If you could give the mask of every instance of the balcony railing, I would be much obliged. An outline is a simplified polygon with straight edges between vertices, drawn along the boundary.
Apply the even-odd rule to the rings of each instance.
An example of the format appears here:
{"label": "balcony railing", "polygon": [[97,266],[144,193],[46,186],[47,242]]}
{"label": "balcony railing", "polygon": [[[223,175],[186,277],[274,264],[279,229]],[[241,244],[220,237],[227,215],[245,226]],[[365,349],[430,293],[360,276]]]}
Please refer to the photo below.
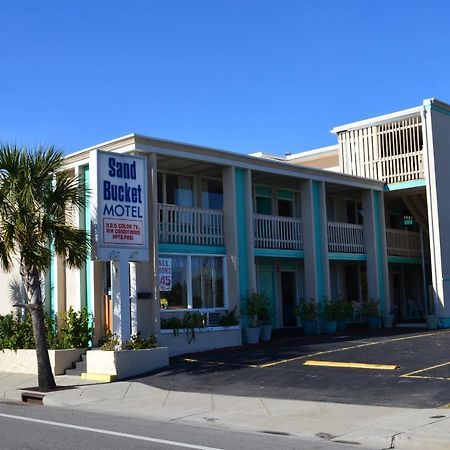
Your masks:
{"label": "balcony railing", "polygon": [[[421,251],[420,234],[417,232],[413,232],[404,230],[388,229],[386,231],[386,242],[388,255],[394,256],[413,257],[420,258],[422,255]],[[424,249],[424,256],[428,258],[429,254],[428,247]]]}
{"label": "balcony railing", "polygon": [[256,248],[265,248],[287,250],[299,250],[303,249],[301,219],[277,216],[258,214],[254,214],[254,235]]}
{"label": "balcony railing", "polygon": [[331,252],[358,253],[365,253],[363,226],[354,224],[335,222],[328,222],[328,250]]}
{"label": "balcony railing", "polygon": [[389,183],[395,183],[424,178],[423,155],[423,142],[421,120],[420,115],[364,128],[339,132],[338,137],[341,169],[344,173],[376,179]]}
{"label": "balcony railing", "polygon": [[199,245],[212,246],[220,246],[224,245],[223,229],[223,211],[187,207],[165,204],[158,204],[159,230],[159,242],[164,243]]}

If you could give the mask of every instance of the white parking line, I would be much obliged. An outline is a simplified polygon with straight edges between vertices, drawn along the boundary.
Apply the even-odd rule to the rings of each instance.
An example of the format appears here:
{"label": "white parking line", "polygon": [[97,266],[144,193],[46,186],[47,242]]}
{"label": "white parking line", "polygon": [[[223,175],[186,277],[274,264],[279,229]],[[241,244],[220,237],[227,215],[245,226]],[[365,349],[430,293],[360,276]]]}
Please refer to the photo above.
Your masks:
{"label": "white parking line", "polygon": [[156,443],[198,450],[223,450],[221,449],[174,441],[166,440],[144,436],[130,434],[95,428],[80,426],[64,423],[43,420],[19,416],[0,413],[0,417],[29,422],[37,423],[59,427],[91,432],[108,435]]}

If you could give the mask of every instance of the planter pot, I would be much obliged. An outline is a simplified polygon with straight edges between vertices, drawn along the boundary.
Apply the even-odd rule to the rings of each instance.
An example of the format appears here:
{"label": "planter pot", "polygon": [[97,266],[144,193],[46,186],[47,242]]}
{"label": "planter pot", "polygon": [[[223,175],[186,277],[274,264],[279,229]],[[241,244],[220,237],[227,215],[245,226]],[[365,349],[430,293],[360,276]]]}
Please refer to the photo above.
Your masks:
{"label": "planter pot", "polygon": [[98,349],[88,351],[86,355],[87,373],[83,374],[83,379],[103,380],[107,381],[118,380],[142,374],[169,365],[169,353],[167,347],[158,347],[158,348],[134,350],[105,351]]}
{"label": "planter pot", "polygon": [[317,335],[318,333],[318,325],[317,320],[306,320],[302,319],[302,323],[303,329],[304,334],[308,336]]}
{"label": "planter pot", "polygon": [[261,332],[260,337],[261,341],[269,341],[271,340],[272,326],[271,324],[261,325]]}
{"label": "planter pot", "polygon": [[349,321],[350,320],[344,319],[342,319],[337,321],[337,330],[338,332],[342,332],[346,330],[347,325]]}
{"label": "planter pot", "polygon": [[425,317],[426,321],[426,325],[428,329],[437,329],[439,325],[439,316],[435,315],[426,315]]}
{"label": "planter pot", "polygon": [[246,339],[248,344],[255,344],[259,342],[259,339],[261,330],[258,326],[254,328],[245,328],[245,333]]}
{"label": "planter pot", "polygon": [[448,317],[444,317],[446,318],[440,318],[440,324],[441,328],[450,328],[450,318]]}
{"label": "planter pot", "polygon": [[382,317],[383,323],[383,327],[386,328],[392,328],[394,323],[394,315],[392,315],[388,314],[390,315],[385,315]]}
{"label": "planter pot", "polygon": [[367,317],[367,321],[369,329],[379,329],[381,324],[380,317]]}
{"label": "planter pot", "polygon": [[336,333],[337,329],[337,321],[326,321],[325,324],[325,333],[328,334],[332,334]]}

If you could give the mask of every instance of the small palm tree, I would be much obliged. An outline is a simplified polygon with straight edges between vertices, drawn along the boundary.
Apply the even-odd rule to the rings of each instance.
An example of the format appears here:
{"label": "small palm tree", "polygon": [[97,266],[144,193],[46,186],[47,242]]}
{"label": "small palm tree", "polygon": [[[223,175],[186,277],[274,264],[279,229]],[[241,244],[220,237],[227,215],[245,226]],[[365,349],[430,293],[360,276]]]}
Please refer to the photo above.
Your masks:
{"label": "small palm tree", "polygon": [[34,150],[14,146],[0,145],[0,264],[5,271],[11,271],[15,259],[19,262],[21,278],[25,289],[27,301],[25,306],[31,314],[38,367],[38,385],[41,390],[50,390],[56,387],[50,364],[45,329],[41,281],[43,276],[50,267],[52,255],[50,249],[52,243],[55,253],[64,258],[69,267],[80,267],[85,263],[88,247],[88,240],[86,232],[74,226],[74,212],[85,205],[84,188],[77,177],[63,169],[64,159],[62,153],[53,147],[39,147]]}

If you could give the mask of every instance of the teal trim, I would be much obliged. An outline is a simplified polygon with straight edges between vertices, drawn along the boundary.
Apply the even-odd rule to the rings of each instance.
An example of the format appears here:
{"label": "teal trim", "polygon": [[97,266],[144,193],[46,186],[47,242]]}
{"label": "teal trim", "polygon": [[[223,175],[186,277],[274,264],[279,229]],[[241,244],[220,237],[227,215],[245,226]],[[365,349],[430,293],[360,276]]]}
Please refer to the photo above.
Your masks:
{"label": "teal trim", "polygon": [[255,257],[268,257],[281,258],[285,258],[304,259],[304,251],[288,250],[267,249],[255,248],[254,251]]}
{"label": "teal trim", "polygon": [[56,269],[56,256],[54,247],[54,243],[51,243],[50,247],[51,255],[52,255],[50,268],[47,279],[49,284],[49,306],[48,311],[51,316],[54,316],[56,312],[56,295],[55,291]]}
{"label": "teal trim", "polygon": [[412,180],[404,182],[387,184],[384,186],[384,190],[387,191],[392,191],[405,189],[419,187],[428,185],[427,184],[427,180],[423,179],[415,179],[417,180]]}
{"label": "teal trim", "polygon": [[280,263],[280,271],[296,271],[296,267],[295,263],[291,262],[286,262],[286,261]]}
{"label": "teal trim", "polygon": [[[239,267],[239,290],[241,298],[245,296],[249,289],[248,271],[249,263],[249,259],[247,250],[248,246],[247,226],[246,215],[246,209],[251,205],[247,205],[246,185],[245,178],[246,173],[243,169],[235,168],[235,193],[236,215],[237,243]],[[258,186],[256,190],[258,193]],[[271,190],[270,188],[264,188]]]}
{"label": "teal trim", "polygon": [[[271,187],[263,186],[256,186],[255,188],[255,192],[257,196],[262,196],[271,197],[272,195],[272,189]],[[241,169],[240,169],[238,170],[243,170]]]}
{"label": "teal trim", "polygon": [[318,303],[322,302],[325,294],[324,289],[324,262],[323,258],[324,238],[321,227],[322,222],[321,217],[321,207],[320,182],[316,181],[312,181],[313,216],[315,244],[316,243],[315,249],[317,281],[316,291],[318,296]]}
{"label": "teal trim", "polygon": [[383,238],[381,225],[380,220],[380,192],[373,192],[374,215],[376,248],[377,260],[378,281],[378,285],[380,296],[380,300],[382,305],[384,305],[384,310],[387,309],[385,292],[385,288],[383,276],[384,272],[384,266],[382,246]]}
{"label": "teal trim", "polygon": [[293,200],[294,196],[294,193],[291,191],[280,189],[278,189],[277,194],[277,198],[282,199],[289,200]]}
{"label": "teal trim", "polygon": [[203,246],[195,245],[173,244],[159,244],[158,249],[160,253],[175,253],[198,254],[225,255],[226,251],[224,246]]}
{"label": "teal trim", "polygon": [[[420,265],[423,263],[422,262],[421,258],[412,258],[397,256],[388,256],[388,262],[391,263],[396,263],[413,264]],[[425,264],[430,264],[430,260],[425,258]]]}
{"label": "teal trim", "polygon": [[[83,269],[84,271],[84,290],[86,302],[87,313],[94,314],[94,298],[93,291],[92,268],[93,263],[90,258],[89,253],[86,257],[86,262]],[[91,233],[90,206],[89,188],[90,186],[89,179],[89,166],[83,166],[82,171],[83,169],[82,179],[84,186],[85,207],[82,212],[83,224],[85,230],[90,237]]]}
{"label": "teal trim", "polygon": [[330,252],[329,255],[329,259],[331,260],[344,261],[366,261],[367,259],[367,255],[365,254],[349,253]]}
{"label": "teal trim", "polygon": [[424,105],[425,109],[430,110],[436,111],[446,115],[449,115],[450,117],[450,110],[443,108],[430,102],[425,102]]}

